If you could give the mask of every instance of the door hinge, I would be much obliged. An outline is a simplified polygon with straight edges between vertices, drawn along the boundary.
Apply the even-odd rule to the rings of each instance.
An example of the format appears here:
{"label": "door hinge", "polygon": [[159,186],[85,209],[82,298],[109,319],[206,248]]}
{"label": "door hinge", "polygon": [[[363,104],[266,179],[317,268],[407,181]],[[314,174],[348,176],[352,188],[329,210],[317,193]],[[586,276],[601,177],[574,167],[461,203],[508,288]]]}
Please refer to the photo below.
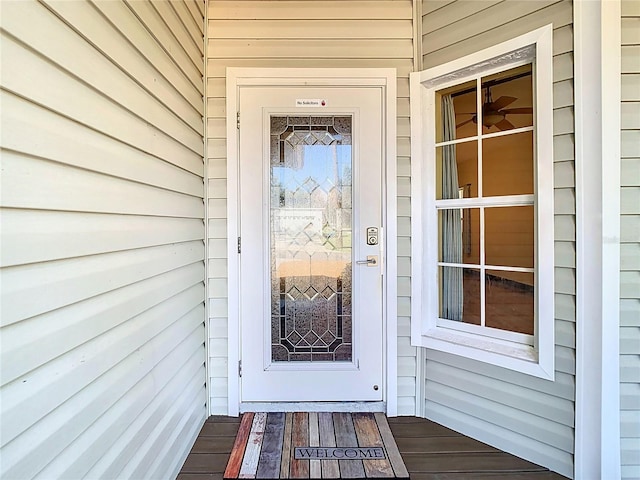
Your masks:
{"label": "door hinge", "polygon": [[241,359],[238,363],[238,373],[239,377],[242,377],[242,363]]}
{"label": "door hinge", "polygon": [[241,252],[241,237],[238,237],[237,240],[237,253],[240,254]]}
{"label": "door hinge", "polygon": [[239,131],[240,127],[240,113],[238,110],[237,115],[237,128]]}

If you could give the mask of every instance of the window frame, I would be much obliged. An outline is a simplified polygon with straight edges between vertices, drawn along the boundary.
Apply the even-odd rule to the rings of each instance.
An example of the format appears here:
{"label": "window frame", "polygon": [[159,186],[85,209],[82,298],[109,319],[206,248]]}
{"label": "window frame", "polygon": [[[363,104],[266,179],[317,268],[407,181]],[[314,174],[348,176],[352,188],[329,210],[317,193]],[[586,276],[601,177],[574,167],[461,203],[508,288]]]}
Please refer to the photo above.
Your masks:
{"label": "window frame", "polygon": [[[553,131],[552,44],[552,26],[548,25],[521,36],[472,54],[420,72],[411,73],[410,84],[411,107],[412,243],[412,272],[411,333],[412,345],[429,348],[466,357],[553,381],[555,364],[554,305]],[[438,229],[436,201],[435,163],[436,139],[436,91],[463,83],[474,78],[501,72],[533,60],[534,136],[535,287],[535,320],[533,345],[444,327],[438,315]]]}

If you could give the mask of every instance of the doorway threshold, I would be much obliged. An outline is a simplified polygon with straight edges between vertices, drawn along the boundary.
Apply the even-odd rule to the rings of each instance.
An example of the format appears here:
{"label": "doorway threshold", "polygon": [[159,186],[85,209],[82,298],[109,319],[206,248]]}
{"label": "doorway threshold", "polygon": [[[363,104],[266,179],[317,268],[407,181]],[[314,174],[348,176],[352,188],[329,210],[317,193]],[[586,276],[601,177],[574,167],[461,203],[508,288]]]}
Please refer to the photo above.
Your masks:
{"label": "doorway threshold", "polygon": [[361,402],[242,402],[240,405],[240,413],[251,412],[357,412],[386,413],[386,403],[382,401],[363,401]]}

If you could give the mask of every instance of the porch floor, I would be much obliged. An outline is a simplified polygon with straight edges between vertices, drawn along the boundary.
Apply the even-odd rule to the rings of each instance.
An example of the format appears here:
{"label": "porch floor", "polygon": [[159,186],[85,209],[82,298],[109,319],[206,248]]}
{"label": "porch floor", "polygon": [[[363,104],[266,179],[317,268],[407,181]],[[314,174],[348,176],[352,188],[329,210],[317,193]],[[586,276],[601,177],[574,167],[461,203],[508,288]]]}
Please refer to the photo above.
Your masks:
{"label": "porch floor", "polygon": [[[499,479],[530,480],[561,480],[566,478],[545,468],[506,453],[453,431],[431,421],[415,417],[397,417],[388,419],[390,427],[411,479],[418,480],[440,480],[467,479],[480,480]],[[240,424],[240,418],[212,416],[205,423],[178,476],[178,480],[222,480],[223,476]]]}

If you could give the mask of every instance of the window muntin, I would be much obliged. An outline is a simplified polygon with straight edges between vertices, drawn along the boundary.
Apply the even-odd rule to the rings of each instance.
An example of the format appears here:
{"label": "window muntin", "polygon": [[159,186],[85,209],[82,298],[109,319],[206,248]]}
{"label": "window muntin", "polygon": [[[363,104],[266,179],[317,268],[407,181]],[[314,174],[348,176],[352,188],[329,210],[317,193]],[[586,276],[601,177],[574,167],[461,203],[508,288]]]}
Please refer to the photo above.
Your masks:
{"label": "window muntin", "polygon": [[[461,329],[488,336],[505,337],[500,330],[522,334],[508,337],[533,346],[535,285],[534,238],[534,148],[533,63],[527,63],[487,76],[482,76],[436,91],[434,118],[440,141],[435,142],[436,174],[436,200],[434,204],[438,217],[439,252],[438,256],[439,310],[440,326],[457,329],[457,322],[467,324]],[[459,191],[469,185],[469,196],[460,202],[466,209],[452,208],[449,201],[460,198]],[[470,232],[465,232],[465,222],[455,221],[464,217],[463,210],[470,218],[466,225]],[[470,239],[470,250],[464,251],[465,237]],[[485,201],[488,196],[494,202],[499,200],[499,206]]]}

